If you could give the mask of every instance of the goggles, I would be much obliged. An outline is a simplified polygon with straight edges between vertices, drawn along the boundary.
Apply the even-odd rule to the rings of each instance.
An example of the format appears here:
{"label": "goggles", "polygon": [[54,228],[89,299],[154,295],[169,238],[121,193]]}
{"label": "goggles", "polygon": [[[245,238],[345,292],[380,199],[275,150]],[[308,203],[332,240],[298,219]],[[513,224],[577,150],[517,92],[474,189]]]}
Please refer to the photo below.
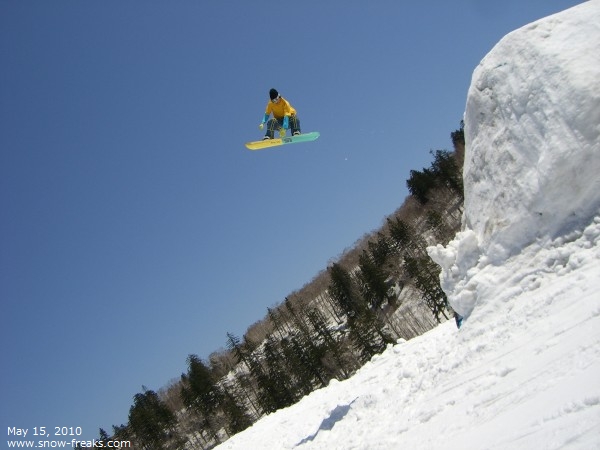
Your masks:
{"label": "goggles", "polygon": [[281,97],[279,96],[275,97],[277,98],[270,100],[274,103],[278,103]]}

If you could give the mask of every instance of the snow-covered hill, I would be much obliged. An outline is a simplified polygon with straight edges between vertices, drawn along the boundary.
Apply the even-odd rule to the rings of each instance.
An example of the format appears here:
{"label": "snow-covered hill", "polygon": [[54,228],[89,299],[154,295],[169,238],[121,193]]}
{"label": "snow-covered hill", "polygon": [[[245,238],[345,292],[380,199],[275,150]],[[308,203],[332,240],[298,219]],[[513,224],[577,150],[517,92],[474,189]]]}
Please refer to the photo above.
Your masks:
{"label": "snow-covered hill", "polygon": [[594,0],[529,25],[509,34],[485,57],[474,73],[466,108],[465,212],[462,232],[446,247],[430,248],[430,254],[442,267],[442,282],[453,307],[466,317],[460,332],[451,321],[414,340],[395,345],[363,367],[353,378],[314,392],[295,405],[264,418],[248,429],[221,445],[219,449],[527,449],[600,448],[600,50],[600,1]]}

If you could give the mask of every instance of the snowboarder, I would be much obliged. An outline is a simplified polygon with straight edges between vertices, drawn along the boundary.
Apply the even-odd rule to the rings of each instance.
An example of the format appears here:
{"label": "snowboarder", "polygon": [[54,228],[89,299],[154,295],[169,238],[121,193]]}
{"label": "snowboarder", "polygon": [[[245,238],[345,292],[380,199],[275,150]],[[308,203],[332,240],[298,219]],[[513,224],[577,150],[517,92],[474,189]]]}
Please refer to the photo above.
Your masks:
{"label": "snowboarder", "polygon": [[454,313],[454,317],[457,328],[460,329],[462,325],[463,319],[463,317],[459,314],[455,312]]}
{"label": "snowboarder", "polygon": [[[281,137],[285,136],[287,129],[291,127],[291,132],[293,136],[301,134],[300,125],[300,121],[296,114],[296,110],[292,107],[290,103],[280,95],[276,89],[272,88],[269,92],[270,100],[267,105],[263,119],[259,126],[261,130],[267,125],[267,130],[263,140],[274,139],[274,130],[279,130]],[[272,112],[273,118],[269,119]]]}

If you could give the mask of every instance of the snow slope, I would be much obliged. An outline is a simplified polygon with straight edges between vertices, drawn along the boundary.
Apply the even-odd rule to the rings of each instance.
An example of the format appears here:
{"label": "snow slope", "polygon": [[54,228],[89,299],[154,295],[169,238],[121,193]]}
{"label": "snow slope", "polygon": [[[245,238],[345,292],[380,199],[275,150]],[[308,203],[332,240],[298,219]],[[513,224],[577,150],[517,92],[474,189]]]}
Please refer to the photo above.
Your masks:
{"label": "snow slope", "polygon": [[483,60],[474,73],[465,115],[467,148],[464,177],[466,193],[463,229],[447,247],[429,248],[431,256],[442,266],[442,281],[453,307],[467,317],[459,332],[451,320],[416,339],[393,346],[364,366],[355,376],[312,393],[297,404],[266,417],[217,448],[222,449],[527,449],[600,448],[600,51],[600,1],[594,0],[521,28],[505,37]]}

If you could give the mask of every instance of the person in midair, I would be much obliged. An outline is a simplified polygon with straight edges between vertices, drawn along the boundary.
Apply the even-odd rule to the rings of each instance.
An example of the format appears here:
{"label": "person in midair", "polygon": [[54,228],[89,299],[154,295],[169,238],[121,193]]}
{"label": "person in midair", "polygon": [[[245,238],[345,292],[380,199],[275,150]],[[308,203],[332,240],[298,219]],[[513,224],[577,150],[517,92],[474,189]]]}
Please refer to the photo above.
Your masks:
{"label": "person in midair", "polygon": [[[263,139],[274,139],[274,130],[279,130],[281,137],[285,136],[287,129],[290,128],[292,135],[298,135],[301,133],[300,126],[300,121],[295,110],[288,101],[281,96],[276,89],[272,88],[269,92],[270,100],[267,105],[263,119],[259,126],[261,130],[267,125],[267,130]],[[269,119],[272,112],[273,118]]]}

